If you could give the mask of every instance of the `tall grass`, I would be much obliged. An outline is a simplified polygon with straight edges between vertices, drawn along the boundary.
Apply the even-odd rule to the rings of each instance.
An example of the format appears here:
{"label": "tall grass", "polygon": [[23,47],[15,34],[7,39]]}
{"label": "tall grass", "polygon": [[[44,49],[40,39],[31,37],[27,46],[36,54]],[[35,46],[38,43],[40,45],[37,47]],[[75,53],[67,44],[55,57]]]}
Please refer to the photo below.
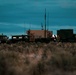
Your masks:
{"label": "tall grass", "polygon": [[32,43],[18,42],[20,43],[10,44],[12,45],[6,44],[0,44],[0,75],[76,75],[76,43],[67,43],[55,42],[51,42],[47,44],[45,43]]}

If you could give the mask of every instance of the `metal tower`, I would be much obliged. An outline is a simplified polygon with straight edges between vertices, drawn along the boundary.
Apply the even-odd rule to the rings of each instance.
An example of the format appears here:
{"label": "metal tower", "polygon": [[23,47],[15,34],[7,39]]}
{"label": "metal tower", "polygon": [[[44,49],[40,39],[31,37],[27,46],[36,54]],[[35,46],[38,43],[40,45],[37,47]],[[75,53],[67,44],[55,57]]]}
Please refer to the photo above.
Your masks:
{"label": "metal tower", "polygon": [[45,9],[45,17],[44,15],[45,23],[45,29],[44,36],[46,39],[46,7]]}

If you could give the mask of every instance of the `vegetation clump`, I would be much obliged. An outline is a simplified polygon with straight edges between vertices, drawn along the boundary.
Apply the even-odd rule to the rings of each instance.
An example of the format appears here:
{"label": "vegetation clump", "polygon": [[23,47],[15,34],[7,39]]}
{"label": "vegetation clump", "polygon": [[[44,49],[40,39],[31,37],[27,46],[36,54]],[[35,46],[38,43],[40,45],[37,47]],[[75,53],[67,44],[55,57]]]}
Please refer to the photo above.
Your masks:
{"label": "vegetation clump", "polygon": [[76,43],[67,43],[55,42],[51,42],[47,44],[45,43],[32,43],[18,42],[20,43],[10,44],[12,45],[6,44],[0,44],[0,75],[76,75]]}

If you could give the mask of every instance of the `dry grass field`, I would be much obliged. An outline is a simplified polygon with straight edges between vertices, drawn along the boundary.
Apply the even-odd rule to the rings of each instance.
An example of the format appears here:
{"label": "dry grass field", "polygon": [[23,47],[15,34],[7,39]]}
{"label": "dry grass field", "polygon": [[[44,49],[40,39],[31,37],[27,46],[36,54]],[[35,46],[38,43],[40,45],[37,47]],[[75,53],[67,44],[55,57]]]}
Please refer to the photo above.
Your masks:
{"label": "dry grass field", "polygon": [[67,43],[55,42],[51,42],[47,44],[45,43],[30,43],[21,42],[17,43],[8,45],[10,44],[0,44],[0,75],[76,75],[76,43]]}

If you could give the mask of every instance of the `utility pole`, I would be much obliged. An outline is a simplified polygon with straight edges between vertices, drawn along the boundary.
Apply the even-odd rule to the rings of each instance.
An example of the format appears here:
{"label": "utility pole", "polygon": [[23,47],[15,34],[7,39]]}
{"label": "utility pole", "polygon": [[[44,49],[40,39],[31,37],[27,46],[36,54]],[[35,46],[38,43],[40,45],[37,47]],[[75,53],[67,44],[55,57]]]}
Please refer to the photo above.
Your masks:
{"label": "utility pole", "polygon": [[46,39],[46,7],[45,9],[45,17],[44,15],[45,21],[45,30],[44,35]]}
{"label": "utility pole", "polygon": [[49,30],[49,12],[47,16],[48,17],[47,20],[47,27],[48,25],[47,30]]}
{"label": "utility pole", "polygon": [[24,23],[24,35],[25,33],[25,21]]}
{"label": "utility pole", "polygon": [[42,26],[41,30],[44,30],[43,25],[41,22],[41,28]]}

